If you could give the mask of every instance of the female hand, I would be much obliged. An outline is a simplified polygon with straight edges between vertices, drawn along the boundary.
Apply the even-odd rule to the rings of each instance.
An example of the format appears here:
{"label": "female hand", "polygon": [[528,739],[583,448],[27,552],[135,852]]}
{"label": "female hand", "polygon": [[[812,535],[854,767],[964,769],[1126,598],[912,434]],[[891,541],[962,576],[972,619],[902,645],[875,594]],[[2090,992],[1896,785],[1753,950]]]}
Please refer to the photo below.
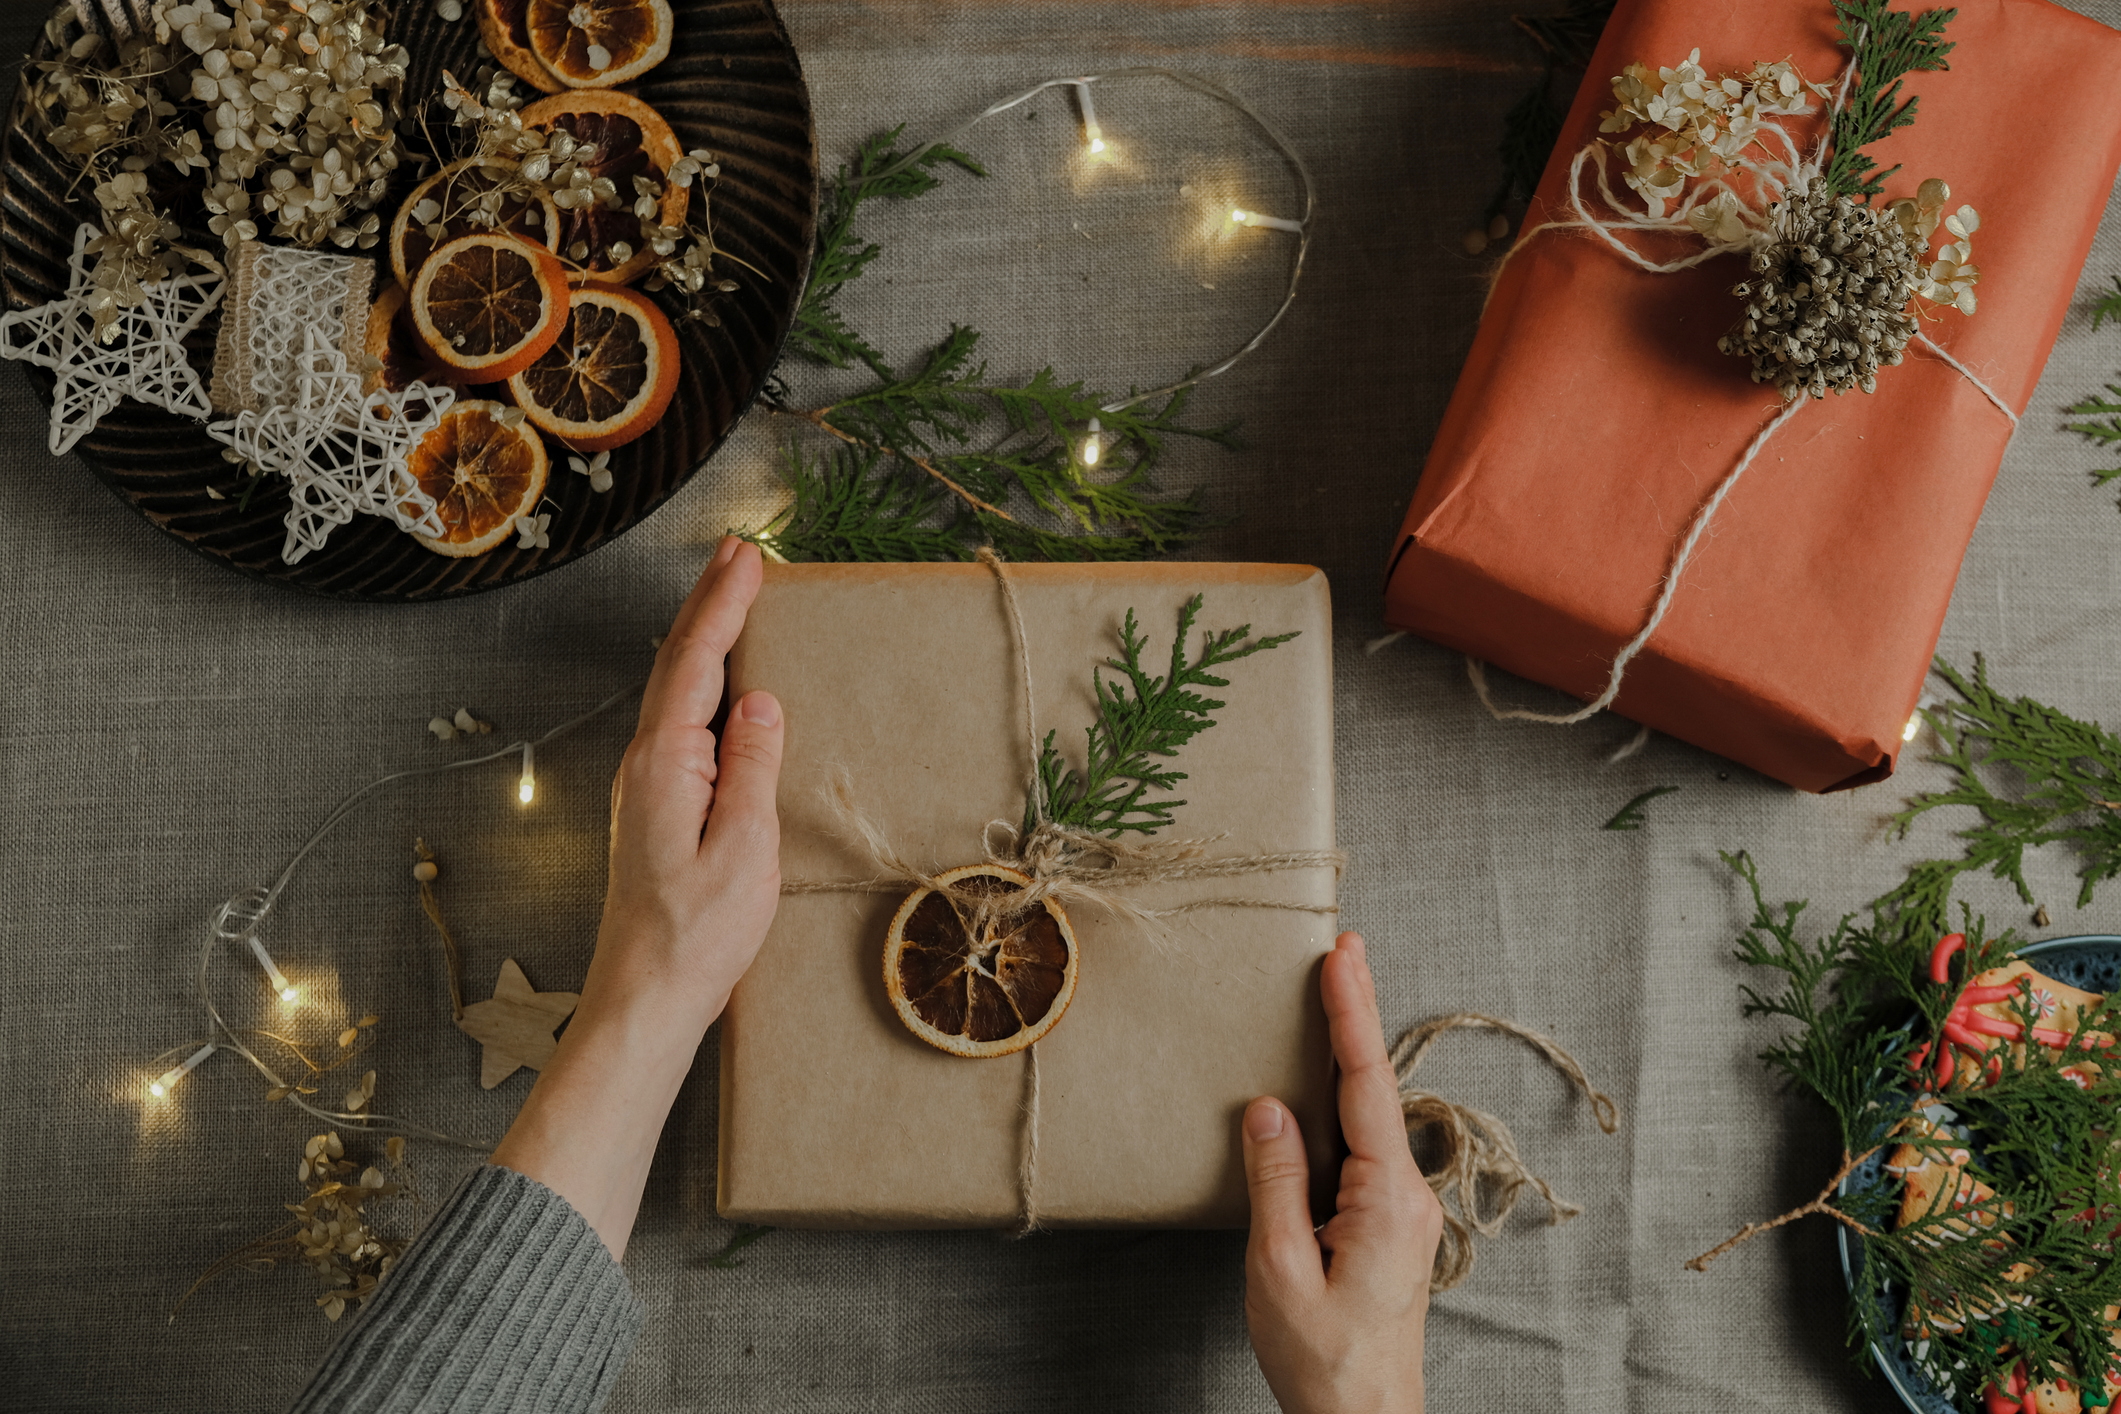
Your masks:
{"label": "female hand", "polygon": [[608,890],[598,940],[580,1004],[493,1161],[538,1180],[568,1200],[618,1257],[623,1255],[662,1126],[707,1028],[720,1014],[736,982],[757,954],[778,905],[779,880],[776,794],[783,737],[781,708],[771,695],[754,691],[732,706],[719,747],[708,727],[722,696],[725,660],[762,582],[760,551],[732,537],[724,540],[675,620],[646,688],[639,725],[614,781]]}
{"label": "female hand", "polygon": [[1292,1112],[1273,1098],[1256,1099],[1242,1117],[1243,1150],[1253,1213],[1247,1259],[1246,1312],[1255,1353],[1271,1390],[1285,1414],[1419,1414],[1423,1406],[1423,1344],[1430,1275],[1442,1227],[1440,1206],[1411,1157],[1362,937],[1343,933],[1323,964],[1321,987],[1334,1053],[1340,1068],[1339,1113],[1350,1156],[1342,1163],[1336,1215],[1313,1233],[1307,1155]]}

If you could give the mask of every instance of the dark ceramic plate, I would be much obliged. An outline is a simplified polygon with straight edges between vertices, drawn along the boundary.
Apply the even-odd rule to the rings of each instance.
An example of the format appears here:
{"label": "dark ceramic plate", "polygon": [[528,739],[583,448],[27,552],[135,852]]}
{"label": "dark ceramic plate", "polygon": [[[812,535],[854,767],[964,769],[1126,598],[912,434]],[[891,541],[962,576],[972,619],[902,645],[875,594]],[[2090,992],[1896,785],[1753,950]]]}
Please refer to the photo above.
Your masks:
{"label": "dark ceramic plate", "polygon": [[[808,94],[796,55],[770,0],[672,0],[678,23],[671,56],[629,90],[660,110],[687,149],[706,147],[721,164],[712,213],[718,246],[766,275],[763,280],[728,261],[721,268],[739,287],[712,306],[721,324],[679,323],[684,371],[670,411],[646,437],[612,454],[615,489],[600,496],[556,454],[548,496],[555,504],[547,549],[518,550],[512,541],[481,557],[455,560],[431,554],[384,519],[361,516],[334,531],[327,546],[291,567],[280,562],[287,483],[268,477],[245,509],[207,496],[209,483],[227,491],[236,478],[199,423],[127,401],[77,445],[82,459],[120,498],[177,541],[238,572],[318,594],[378,601],[432,600],[481,592],[539,574],[587,554],[641,521],[678,490],[719,446],[768,378],[792,320],[808,270],[816,222],[817,163]],[[75,173],[34,137],[19,87],[0,144],[0,283],[10,308],[25,309],[64,295],[74,232],[89,208],[65,197]],[[428,0],[400,0],[390,33],[411,52],[408,103],[437,91],[444,67],[467,78],[479,62],[478,28],[470,12],[454,24],[438,18]],[[212,319],[189,348],[202,377],[211,366]],[[105,10],[146,9],[146,0],[96,0]],[[42,369],[26,370],[48,402],[53,378]],[[384,206],[386,223],[411,176]],[[47,53],[41,36],[31,58]]]}
{"label": "dark ceramic plate", "polygon": [[[2018,955],[2055,980],[2086,991],[2106,993],[2121,989],[2121,935],[2082,935],[2042,941],[2020,949]],[[1882,1373],[1906,1406],[1917,1414],[1957,1414],[1954,1407],[1916,1367],[1902,1343],[1886,1348],[1873,1343],[1869,1350]],[[1840,1185],[1842,1194],[1874,1188],[1883,1181],[1886,1155],[1881,1151],[1861,1165]],[[1843,1276],[1854,1300],[1855,1264],[1864,1259],[1845,1226],[1837,1229]],[[1894,1329],[1899,1327],[1905,1299],[1895,1294],[1887,1296],[1885,1313]]]}

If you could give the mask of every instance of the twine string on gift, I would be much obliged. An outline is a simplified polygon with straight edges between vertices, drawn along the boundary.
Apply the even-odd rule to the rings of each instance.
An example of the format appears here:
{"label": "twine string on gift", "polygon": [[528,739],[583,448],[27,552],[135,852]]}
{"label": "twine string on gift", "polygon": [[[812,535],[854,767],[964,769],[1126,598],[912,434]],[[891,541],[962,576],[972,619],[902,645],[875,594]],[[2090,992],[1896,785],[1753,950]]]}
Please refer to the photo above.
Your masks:
{"label": "twine string on gift", "polygon": [[[1701,183],[1666,213],[1659,197],[1639,215],[1627,210],[1610,186],[1605,143],[1594,141],[1574,154],[1565,190],[1574,217],[1527,227],[1491,273],[1490,298],[1505,267],[1536,235],[1549,230],[1587,230],[1634,267],[1653,274],[1676,273],[1725,255],[1747,253],[1773,242],[1774,230],[1768,207],[1806,193],[1822,175],[1833,121],[1843,107],[1869,29],[1859,29],[1828,115],[1827,128],[1809,159],[1801,155],[1794,137],[1778,122],[1762,121],[1758,131],[1778,139],[1788,159],[1770,158],[1752,166],[1762,202],[1757,207],[1722,177]],[[1566,726],[1583,722],[1614,704],[1628,667],[1663,623],[1675,599],[1683,573],[1719,509],[1772,436],[1812,398],[1800,391],[1771,417],[1697,511],[1660,582],[1659,591],[1643,626],[1614,654],[1603,689],[1582,708],[1567,713],[1545,713],[1499,705],[1488,686],[1484,661],[1467,656],[1468,677],[1479,701],[1493,718]],[[1918,328],[1912,339],[1957,372],[2008,420],[2014,432],[2020,417],[1991,385]],[[1641,231],[1700,238],[1702,249],[1670,260],[1653,260],[1624,241],[1618,232]],[[1610,214],[1595,214],[1585,202],[1585,173],[1592,173],[1600,200]],[[1726,237],[1723,217],[1735,218],[1743,234]],[[1712,214],[1703,213],[1704,203],[1725,197],[1731,200]]]}
{"label": "twine string on gift", "polygon": [[[1229,908],[1268,909],[1334,915],[1338,906],[1254,897],[1214,897],[1157,909],[1144,906],[1131,892],[1147,885],[1330,868],[1338,875],[1347,862],[1340,850],[1271,852],[1211,857],[1206,848],[1223,837],[1169,841],[1113,839],[1050,820],[1042,776],[1029,639],[1014,584],[1000,555],[984,547],[976,557],[993,575],[1013,633],[1017,685],[1025,705],[1026,745],[1030,755],[1027,830],[1001,820],[989,821],[981,835],[987,862],[1028,873],[1032,882],[1015,891],[991,895],[948,885],[906,858],[884,829],[858,806],[847,772],[835,769],[821,793],[828,815],[866,854],[873,875],[862,880],[792,879],[782,882],[782,895],[897,893],[913,888],[931,890],[952,900],[975,933],[1004,916],[1015,916],[1052,901],[1064,905],[1094,906],[1144,925],[1196,911]],[[1038,1045],[1027,1046],[1017,1177],[1019,1237],[1040,1229],[1036,1198],[1041,1100]],[[997,832],[1007,841],[996,849]]]}
{"label": "twine string on gift", "polygon": [[1527,1187],[1546,1203],[1548,1225],[1557,1225],[1581,1214],[1582,1208],[1557,1196],[1549,1184],[1526,1165],[1509,1128],[1498,1117],[1414,1088],[1411,1077],[1436,1039],[1453,1030],[1484,1029],[1520,1039],[1546,1059],[1590,1105],[1595,1120],[1606,1134],[1616,1133],[1620,1118],[1614,1100],[1592,1086],[1580,1063],[1555,1040],[1529,1028],[1480,1013],[1462,1012],[1435,1018],[1405,1033],[1391,1055],[1408,1133],[1427,1132],[1442,1154],[1425,1168],[1425,1179],[1438,1197],[1444,1225],[1431,1277],[1431,1292],[1454,1288],[1470,1274],[1476,1262],[1475,1236],[1496,1237]]}

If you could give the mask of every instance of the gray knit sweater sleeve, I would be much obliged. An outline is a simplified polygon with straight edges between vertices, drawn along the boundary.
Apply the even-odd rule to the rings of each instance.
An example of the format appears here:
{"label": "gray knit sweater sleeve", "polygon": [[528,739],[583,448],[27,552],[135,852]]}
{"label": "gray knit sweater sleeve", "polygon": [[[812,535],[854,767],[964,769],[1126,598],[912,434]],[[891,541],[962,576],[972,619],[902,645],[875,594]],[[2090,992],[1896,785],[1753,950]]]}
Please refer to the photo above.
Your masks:
{"label": "gray knit sweater sleeve", "polygon": [[293,1406],[293,1414],[589,1414],[605,1403],[643,1322],[642,1309],[609,1249],[566,1200],[545,1186],[507,1168],[483,1164],[461,1185],[382,1283]]}

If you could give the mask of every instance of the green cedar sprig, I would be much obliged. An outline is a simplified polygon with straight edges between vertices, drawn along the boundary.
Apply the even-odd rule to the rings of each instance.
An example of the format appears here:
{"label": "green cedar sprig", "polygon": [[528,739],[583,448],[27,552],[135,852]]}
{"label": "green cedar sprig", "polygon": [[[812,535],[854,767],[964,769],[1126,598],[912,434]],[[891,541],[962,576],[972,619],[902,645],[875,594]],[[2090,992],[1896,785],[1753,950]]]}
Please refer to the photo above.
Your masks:
{"label": "green cedar sprig", "polygon": [[852,225],[863,203],[880,196],[904,201],[927,193],[942,182],[938,167],[952,164],[978,177],[987,173],[971,156],[945,145],[932,146],[904,168],[898,166],[904,156],[895,146],[903,132],[902,125],[862,142],[850,167],[842,167],[820,214],[813,269],[789,335],[789,351],[830,367],[847,368],[860,361],[883,379],[892,376],[889,365],[874,347],[847,327],[836,306],[836,298],[881,252],[880,246],[856,238]]}
{"label": "green cedar sprig", "polygon": [[1883,183],[1901,169],[1897,165],[1880,173],[1865,148],[1915,121],[1917,97],[1900,98],[1902,81],[1908,73],[1949,69],[1946,59],[1956,45],[1940,38],[1957,9],[1937,9],[1914,12],[1891,10],[1891,0],[1833,0],[1840,28],[1837,43],[1851,51],[1857,72],[1842,106],[1833,116],[1824,181],[1831,192],[1863,199],[1882,193]]}
{"label": "green cedar sprig", "polygon": [[[1187,392],[1113,411],[1114,397],[1044,368],[1024,383],[995,379],[976,357],[980,333],[959,325],[911,369],[898,370],[842,317],[836,301],[882,251],[855,233],[858,215],[875,198],[911,199],[935,188],[946,165],[984,176],[975,160],[952,147],[929,149],[907,164],[895,128],[864,143],[836,181],[821,220],[813,272],[790,337],[790,354],[827,367],[866,369],[876,381],[824,407],[800,409],[778,373],[767,390],[768,407],[824,431],[843,445],[830,456],[811,459],[792,449],[782,468],[792,496],[787,508],[748,536],[787,560],[963,560],[990,544],[1012,559],[1107,560],[1147,558],[1185,547],[1209,525],[1199,493],[1173,497],[1160,493],[1151,476],[1174,436],[1235,446],[1234,428],[1186,421]],[[1080,463],[1075,440],[1094,418],[1102,426],[1103,451],[1094,470]]]}
{"label": "green cedar sprig", "polygon": [[[2059,1055],[2037,1045],[2000,1067],[1982,1088],[1950,1092],[1951,1129],[1930,1133],[1931,1110],[1906,1079],[1919,1042],[1937,1045],[1951,993],[1927,982],[1927,948],[1885,919],[1864,927],[1846,915],[1826,935],[1807,941],[1799,931],[1805,903],[1768,904],[1751,859],[1726,854],[1752,895],[1753,916],[1737,943],[1739,959],[1780,975],[1773,989],[1745,988],[1747,1016],[1781,1017],[1795,1026],[1761,1053],[1768,1065],[1835,1114],[1845,1154],[1844,1175],[1881,1147],[1907,1143],[1929,1158],[1963,1145],[1972,1156],[1966,1171],[1994,1192],[1964,1205],[1943,1201],[1903,1225],[1897,1222],[1901,1185],[1886,1181],[1837,1195],[1833,1187],[1799,1212],[1826,1212],[1851,1229],[1865,1254],[1856,1267],[1849,1335],[1859,1357],[1869,1344],[1891,1349],[1913,1338],[1932,1382],[1965,1414],[1984,1414],[1983,1390],[2025,1360],[2035,1381],[2105,1367],[2110,1358],[2104,1309],[2121,1298],[2121,1265],[2111,1261],[2113,1216],[2121,1213],[2121,1184],[2111,1163],[2110,1130],[2121,1077],[2110,1073],[2082,1086],[2061,1071],[2084,1058],[2093,1032],[2112,1032],[2118,1023],[2111,999],[2086,1012]],[[2018,940],[1989,936],[1980,918],[1962,916],[1968,944],[1962,976],[2002,965]],[[2038,1020],[2028,988],[2012,1011],[2024,1026]],[[1988,1320],[1963,1320],[1968,1311],[1992,1313]],[[1984,1240],[1965,1240],[1973,1222]]]}
{"label": "green cedar sprig", "polygon": [[[1187,776],[1163,764],[1193,738],[1213,725],[1213,714],[1227,705],[1193,689],[1229,685],[1211,670],[1276,647],[1298,636],[1295,632],[1253,639],[1250,625],[1203,635],[1199,656],[1188,661],[1186,645],[1204,598],[1195,594],[1181,609],[1167,675],[1154,677],[1142,662],[1147,642],[1130,608],[1121,635],[1122,657],[1105,661],[1118,676],[1107,680],[1100,669],[1093,677],[1099,717],[1087,730],[1087,758],[1082,771],[1070,765],[1054,745],[1057,733],[1049,732],[1042,746],[1037,772],[1047,820],[1059,825],[1114,837],[1127,833],[1149,834],[1171,823],[1174,811],[1186,802],[1165,795]],[[1025,832],[1037,824],[1036,806],[1027,806]]]}
{"label": "green cedar sprig", "polygon": [[1529,202],[1560,135],[1567,105],[1576,85],[1565,80],[1584,71],[1614,7],[1615,0],[1569,0],[1553,15],[1513,16],[1513,22],[1540,48],[1544,71],[1506,114],[1499,149],[1504,178],[1486,209],[1490,218],[1504,213],[1513,201]]}
{"label": "green cedar sprig", "polygon": [[[2067,408],[2070,415],[2091,420],[2068,423],[2067,428],[2103,448],[2121,447],[2121,384],[2109,384],[2105,391],[2113,396],[2094,395]],[[2094,332],[2110,317],[2121,323],[2121,277],[2116,277],[2114,290],[2096,299],[2092,308]],[[2094,486],[2103,486],[2121,477],[2121,467],[2091,471]]]}
{"label": "green cedar sprig", "polygon": [[[1970,679],[1940,659],[1933,667],[1961,699],[1923,712],[1942,745],[1934,759],[1952,770],[1952,784],[1945,790],[1917,795],[1892,819],[1901,836],[1926,813],[1947,806],[1971,807],[1979,818],[1955,834],[1967,843],[1960,857],[1927,861],[1914,866],[1904,882],[1878,902],[1883,915],[1912,938],[1933,940],[1947,931],[1951,891],[1962,876],[1983,871],[2012,884],[2026,904],[2036,902],[2023,870],[2026,851],[2050,844],[2067,844],[2081,856],[2079,908],[2091,902],[2098,885],[2121,874],[2121,740],[2095,723],[2080,721],[2027,697],[2007,698],[1991,685],[1978,655]],[[2022,784],[2016,794],[2001,794],[1986,778],[1992,768],[2005,768]]]}
{"label": "green cedar sprig", "polygon": [[1605,831],[1639,831],[1646,821],[1645,808],[1652,800],[1679,791],[1679,786],[1659,786],[1644,791],[1633,797],[1600,827]]}

